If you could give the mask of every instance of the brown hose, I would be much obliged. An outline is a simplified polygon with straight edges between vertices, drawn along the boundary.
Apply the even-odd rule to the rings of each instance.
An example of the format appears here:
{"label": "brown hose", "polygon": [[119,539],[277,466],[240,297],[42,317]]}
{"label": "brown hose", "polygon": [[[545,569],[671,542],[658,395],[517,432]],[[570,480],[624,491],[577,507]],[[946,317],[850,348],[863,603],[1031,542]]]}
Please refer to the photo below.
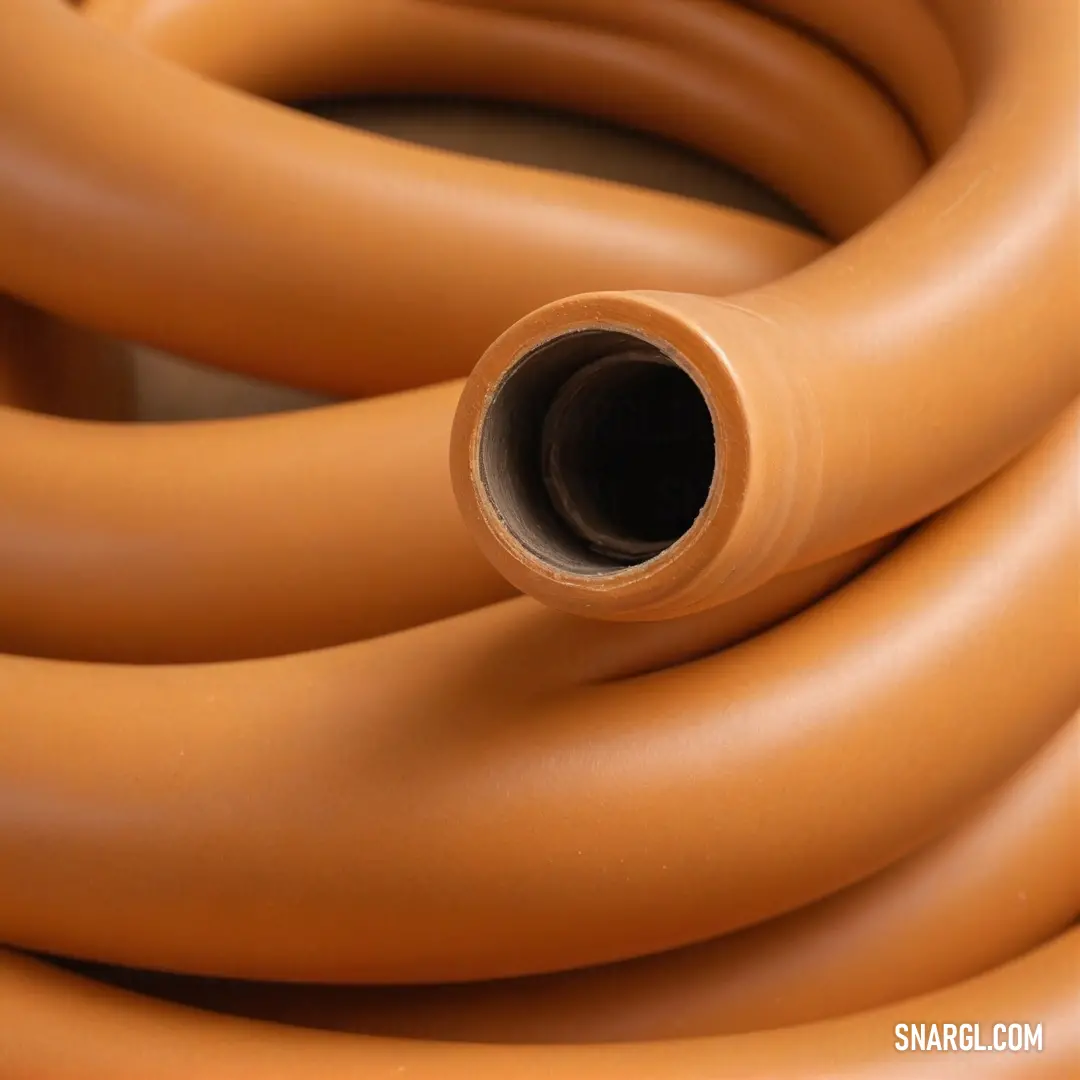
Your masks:
{"label": "brown hose", "polygon": [[[165,426],[80,425],[0,407],[0,439],[8,452],[0,456],[0,650],[46,656],[129,662],[180,662],[264,656],[325,646],[393,631],[506,598],[513,591],[483,560],[459,521],[450,486],[444,450],[461,385],[454,383],[291,415]],[[70,543],[71,537],[94,537],[94,543]]]}
{"label": "brown hose", "polygon": [[[598,617],[664,618],[700,609],[760,583],[781,570],[814,561],[909,524],[979,483],[1031,441],[1080,390],[1080,276],[1075,243],[1080,227],[1076,177],[1078,8],[1069,0],[979,4],[942,2],[977,94],[977,108],[958,146],[912,194],[862,234],[799,273],[730,301],[676,294],[612,293],[570,298],[531,314],[498,339],[467,381],[455,426],[451,465],[463,515],[494,565],[519,588],[566,610]],[[612,416],[578,410],[576,423],[552,434],[544,419],[583,374],[592,374]],[[658,377],[682,379],[681,409],[667,417],[649,415],[658,434],[641,435],[640,410],[655,401]],[[574,516],[549,495],[553,454],[575,477]],[[620,392],[628,349],[644,354],[658,375]],[[691,473],[697,477],[673,511],[657,522],[654,489],[670,489]],[[575,430],[629,441],[616,467]],[[619,560],[579,520],[584,514],[638,555]],[[633,540],[659,540],[661,554],[641,554]]]}
{"label": "brown hose", "polygon": [[[407,978],[414,963],[420,978],[443,975],[445,960],[394,956],[399,948],[359,919],[358,903],[374,903],[372,918],[422,920],[442,901],[426,887],[402,909],[394,895],[383,898],[356,855],[413,859],[416,845],[441,844],[428,819],[446,799],[468,798],[469,777],[452,775],[445,737],[474,740],[497,734],[509,709],[557,714],[602,683],[693,657],[774,623],[852,573],[877,552],[870,548],[778,581],[733,605],[655,630],[641,626],[616,636],[522,600],[402,634],[332,651],[245,664],[166,668],[97,667],[0,656],[6,712],[16,723],[6,743],[0,785],[15,798],[0,821],[0,861],[13,875],[0,901],[0,924],[13,942],[98,958],[200,971],[269,976],[295,965],[292,978]],[[91,867],[100,892],[75,911],[40,907],[40,887],[58,898]],[[240,769],[256,744],[268,770],[250,775],[243,816],[233,816],[232,770]],[[282,955],[272,957],[262,936],[280,937],[298,901],[311,940],[281,938]],[[110,924],[117,905],[130,906],[133,886],[143,897],[145,924],[130,916],[96,944],[100,920]],[[117,725],[128,734],[95,752],[91,771],[75,746]],[[186,856],[210,893],[175,892],[170,882]],[[379,783],[378,776],[411,775],[432,800],[428,804],[413,791]],[[256,838],[270,825],[263,814],[292,820],[268,850]],[[92,833],[73,832],[53,816],[58,797]],[[463,940],[466,964],[480,963],[479,974],[503,973],[506,959],[468,958],[473,948]],[[311,844],[323,813],[341,818],[314,848]],[[169,913],[149,895],[160,886],[179,910]],[[386,862],[387,887],[414,889]],[[220,857],[231,863],[234,876],[203,872]],[[483,667],[495,649],[502,676],[491,678]],[[57,861],[40,857],[52,841],[66,849]],[[206,811],[204,837],[185,805]],[[352,896],[342,872],[351,864],[353,886],[369,899]],[[66,745],[67,765],[57,765],[54,739]],[[130,826],[144,820],[144,855]],[[296,771],[303,787],[288,799],[289,775]],[[30,830],[26,815],[35,804],[45,813]],[[87,798],[105,817],[75,808]],[[290,900],[280,884],[291,878],[298,894]],[[518,769],[512,744],[502,769]],[[61,892],[35,879],[38,871],[55,880]],[[371,765],[373,785],[359,776],[365,760]],[[464,823],[456,842],[474,846]],[[594,944],[569,945],[593,957]],[[88,702],[73,714],[71,700]],[[290,832],[296,845],[289,865]]]}
{"label": "brown hose", "polygon": [[[45,656],[125,662],[180,662],[234,659],[312,649],[394,631],[505,598],[514,591],[484,560],[463,527],[451,491],[445,450],[461,384],[454,382],[369,401],[331,406],[295,415],[175,426],[104,427],[63,423],[0,407],[0,438],[7,452],[0,458],[0,650]],[[755,256],[758,266],[779,274],[804,259],[810,243],[795,233],[775,234],[770,226],[751,221],[735,228],[733,245],[756,235],[773,254]],[[62,359],[58,342],[22,331],[22,354],[34,352],[19,378],[40,380]],[[16,334],[15,312],[28,310],[0,299],[0,334]],[[758,269],[740,265],[733,250],[731,285],[752,279]],[[108,387],[103,357],[76,370],[98,369],[100,386]],[[92,535],[94,544],[69,544],[66,537]]]}
{"label": "brown hose", "polygon": [[[746,1080],[783,1077],[942,1078],[1017,1076],[1071,1080],[1080,1061],[1080,1004],[1075,977],[1080,958],[1080,930],[1074,929],[1041,949],[977,979],[936,993],[842,1019],[783,1030],[709,1039],[583,1047],[505,1047],[412,1042],[313,1032],[222,1017],[148,1000],[5,953],[0,960],[0,1061],[6,1068],[5,1080],[247,1080],[386,1080],[403,1075],[415,1080],[622,1080]],[[1029,1018],[1042,1025],[1042,1053],[901,1054],[896,1051],[896,1024],[963,1023],[980,1026],[980,1043],[991,1044],[994,1026],[1005,1017]]]}
{"label": "brown hose", "polygon": [[0,783],[10,796],[0,824],[0,859],[12,878],[0,897],[0,925],[11,943],[121,963],[249,977],[390,981],[480,978],[555,969],[634,956],[714,936],[813,900],[886,866],[943,827],[1028,758],[1080,703],[1077,471],[1078,403],[1035,450],[824,603],[735,649],[640,678],[633,675],[699,655],[789,611],[858,561],[779,581],[743,601],[685,621],[612,627],[543,611],[523,600],[343,649],[266,661],[188,668],[114,668],[0,657],[9,725]]}
{"label": "brown hose", "polygon": [[[571,0],[470,0],[466,3],[394,0],[358,5],[349,0],[280,0],[269,9],[257,0],[187,0],[183,3],[147,3],[117,15],[105,7],[102,16],[157,52],[232,84],[272,97],[380,90],[490,94],[570,108],[661,133],[734,163],[786,195],[834,235],[843,236],[866,224],[907,190],[926,166],[916,141],[900,115],[872,85],[812,42],[724,0],[666,0],[661,7],[647,0],[596,0],[584,6]],[[566,65],[580,65],[588,77],[565,79]],[[258,23],[257,38],[241,29]]]}
{"label": "brown hose", "polygon": [[715,941],[612,966],[543,977],[454,986],[361,989],[183,979],[128,972],[112,972],[109,980],[187,1003],[244,1016],[361,1033],[483,1042],[572,1043],[678,1038],[769,1029],[861,1011],[961,981],[1007,961],[1063,930],[1080,910],[1080,713],[979,812],[939,841],[871,879],[792,914]]}
{"label": "brown hose", "polygon": [[[1077,11],[1071,0],[750,1],[548,0],[89,0],[78,13],[56,0],[8,0],[0,14],[0,290],[0,417],[0,649],[37,655],[0,655],[0,938],[14,946],[133,967],[255,979],[393,983],[499,979],[473,987],[326,989],[363,1006],[372,1030],[509,1040],[659,1039],[630,1046],[486,1047],[356,1038],[211,1016],[123,994],[8,953],[0,959],[0,1079],[135,1076],[679,1077],[940,1074],[947,1059],[894,1052],[895,1022],[1031,1019],[1047,1026],[1044,1054],[950,1057],[948,1070],[1070,1076],[1077,1066],[1076,931],[1037,949],[1077,913],[1075,709],[1080,705],[1080,323],[1075,310]],[[786,195],[840,245],[830,253],[797,231],[685,199],[397,144],[260,102],[348,92],[451,93],[514,98],[629,124],[737,164]],[[261,420],[134,428],[57,419],[66,370],[106,370],[113,348],[94,332],[136,338],[241,371],[346,394],[404,393]],[[327,1004],[309,990],[255,990],[254,1007],[308,1023]],[[538,596],[491,604],[511,590],[475,552],[469,533],[510,583]],[[929,998],[859,1012],[937,986]],[[459,377],[499,333],[460,394]],[[936,514],[900,543],[883,538]],[[947,987],[1033,948],[1006,968]]]}
{"label": "brown hose", "polygon": [[[241,95],[143,55],[51,0],[10,0],[2,14],[12,31],[0,35],[0,72],[20,93],[2,99],[6,143],[21,167],[5,172],[0,201],[0,282],[17,295],[76,321],[229,367],[320,389],[364,393],[419,385],[465,374],[488,342],[514,318],[569,292],[623,284],[728,291],[737,283],[769,280],[796,243],[789,229],[687,200],[579,178],[480,162],[349,131]],[[879,193],[879,210],[918,177],[918,162]],[[805,239],[791,266],[817,253],[819,244]],[[207,184],[202,169],[207,161],[229,184]],[[93,275],[65,272],[79,258],[94,265]],[[66,199],[61,176],[86,196]],[[664,68],[669,81],[683,70],[673,57]],[[633,65],[624,65],[629,89],[639,85]],[[471,256],[467,275],[457,269],[465,252]]]}
{"label": "brown hose", "polygon": [[963,128],[965,109],[964,89],[952,50],[939,24],[921,0],[890,0],[870,6],[860,0],[748,0],[750,6],[779,16],[818,33],[827,42],[863,64],[890,91],[913,124],[934,159],[940,157],[954,142]]}
{"label": "brown hose", "polygon": [[[462,529],[449,492],[443,449],[457,390],[446,387],[395,402],[337,408],[308,416],[172,432],[83,430],[0,414],[12,475],[0,476],[6,528],[0,536],[0,648],[46,655],[124,661],[187,661],[236,658],[312,648],[394,630],[499,599],[510,592],[477,555]],[[580,231],[563,232],[551,271],[561,280],[552,296],[580,285],[574,275],[603,255],[605,279],[627,271],[636,235],[640,263],[655,257],[654,240],[663,240],[668,274],[730,290],[791,270],[822,249],[819,243],[785,228],[724,211],[577,179],[535,176],[549,200],[560,191],[579,197],[573,212]],[[212,237],[193,239],[191,223],[180,237],[190,261],[165,258],[148,268],[152,245],[144,228],[132,234],[129,271],[155,294],[142,304],[130,285],[115,294],[123,318],[153,319],[149,340],[170,317],[192,330],[190,304],[180,287],[160,279],[207,255],[215,265],[191,271],[199,293],[221,297],[222,310],[205,313],[216,335],[222,326],[252,328],[260,357],[269,355],[288,335],[279,327],[260,329],[238,318],[235,290],[258,285],[239,256],[232,286],[213,277],[230,271],[225,242],[215,217]],[[94,276],[66,277],[74,236],[91,244],[110,219],[95,203],[50,202],[13,173],[0,206],[12,235],[9,286],[17,290],[36,266],[50,277],[42,298],[91,322],[99,316],[58,301],[54,289],[102,289],[108,280],[99,258]],[[343,325],[340,305],[325,319],[297,291],[298,253],[284,248],[255,260],[281,267],[289,297],[257,296],[261,318],[296,317],[305,369],[322,350],[311,334],[317,325],[346,335],[350,368],[355,372],[357,332],[373,330],[372,312],[356,308],[354,326]],[[341,214],[379,215],[350,188],[340,193],[351,209],[309,189],[266,199],[256,241],[290,242],[281,220],[281,205],[323,206],[336,244],[348,239]],[[74,143],[60,139],[42,163],[36,134],[33,154],[21,166],[29,181],[40,168],[63,169],[93,190],[101,157],[70,158]],[[70,112],[54,79],[47,87],[37,63],[21,82],[13,137],[27,121],[26,91],[40,82],[43,108]],[[514,186],[515,170],[492,166],[468,177],[457,197],[490,200],[499,184]],[[550,243],[552,230],[533,215],[514,214],[515,261],[530,243]],[[676,219],[658,217],[652,240],[643,214],[650,205],[654,216],[673,210],[710,237],[706,253],[697,234],[679,247]],[[98,541],[90,548],[51,543],[28,547],[21,536],[90,531]],[[392,154],[423,154],[327,128],[322,134],[354,154],[367,142]],[[75,21],[67,34],[90,41],[70,70],[84,77],[88,57],[112,52]],[[100,113],[118,118],[138,109],[148,91],[142,84],[117,103],[102,102]],[[150,214],[165,233],[176,213],[175,173],[168,176],[169,198]],[[439,365],[454,351],[446,339],[404,352]],[[258,116],[277,114],[239,100],[245,139],[256,139]],[[635,216],[601,242],[607,216],[626,199]],[[433,247],[427,253],[446,284],[463,281]],[[337,303],[324,277],[306,276],[320,304]],[[123,64],[94,91],[123,95]],[[216,463],[214,471],[193,477],[192,447]],[[18,29],[26,35],[46,10],[34,2]],[[328,160],[305,183],[333,183],[334,169]],[[314,244],[311,220],[293,238],[307,253]],[[380,386],[418,381],[383,368]],[[282,120],[301,135],[320,128],[289,115]],[[164,507],[153,496],[163,476],[173,478]],[[139,166],[127,142],[118,150],[128,171]],[[70,459],[84,463],[76,485],[67,479]],[[321,273],[333,272],[334,254],[323,248]],[[471,319],[477,307],[456,300],[454,310]],[[221,606],[212,622],[201,617],[209,602]],[[108,328],[137,334],[141,328],[119,321]],[[192,147],[186,161],[203,162],[208,153]],[[402,322],[390,329],[400,354]],[[246,149],[243,168],[251,172],[256,158]],[[703,255],[710,261],[705,277],[696,276]],[[184,347],[192,342],[181,336],[163,342]],[[40,492],[53,492],[55,503],[42,505]],[[26,234],[37,214],[43,231]],[[168,84],[170,71],[150,69]],[[116,212],[136,214],[130,201]],[[522,277],[499,272],[508,284]],[[315,152],[297,145],[295,157]],[[400,220],[411,234],[417,222]],[[280,156],[280,141],[266,147]],[[266,173],[257,182],[266,195]]]}

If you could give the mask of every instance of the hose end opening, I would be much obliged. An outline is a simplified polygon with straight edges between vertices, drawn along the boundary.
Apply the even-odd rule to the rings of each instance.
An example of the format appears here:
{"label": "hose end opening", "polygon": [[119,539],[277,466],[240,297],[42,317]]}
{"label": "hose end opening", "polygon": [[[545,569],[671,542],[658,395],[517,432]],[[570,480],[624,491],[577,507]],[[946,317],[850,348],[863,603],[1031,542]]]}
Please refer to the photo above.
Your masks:
{"label": "hose end opening", "polygon": [[558,574],[597,577],[623,572],[660,556],[692,528],[706,503],[719,469],[715,423],[708,401],[692,374],[659,346],[621,331],[574,330],[545,342],[522,356],[492,391],[479,431],[478,472],[487,500],[512,538],[533,556]]}

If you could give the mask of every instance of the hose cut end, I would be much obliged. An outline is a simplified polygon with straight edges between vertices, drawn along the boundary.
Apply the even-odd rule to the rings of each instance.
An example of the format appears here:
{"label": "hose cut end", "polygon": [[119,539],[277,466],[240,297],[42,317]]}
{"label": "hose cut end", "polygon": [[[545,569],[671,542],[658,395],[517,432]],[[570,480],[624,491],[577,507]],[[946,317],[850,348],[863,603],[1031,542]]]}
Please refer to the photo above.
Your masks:
{"label": "hose cut end", "polygon": [[745,484],[747,439],[738,391],[711,344],[677,314],[643,294],[595,294],[550,304],[518,323],[491,347],[467,382],[455,423],[452,469],[460,507],[483,550],[509,581],[550,605],[579,614],[605,618],[662,618],[674,616],[673,597],[703,568],[707,548],[729,530]]}
{"label": "hose cut end", "polygon": [[[509,530],[537,556],[571,574],[600,575],[645,562],[667,549],[691,528],[706,500],[715,472],[715,438],[708,404],[691,377],[656,348],[611,331],[587,331],[556,339],[525,357],[496,389],[480,430],[480,471],[485,490]],[[576,364],[587,354],[598,357],[567,373],[569,357]]]}

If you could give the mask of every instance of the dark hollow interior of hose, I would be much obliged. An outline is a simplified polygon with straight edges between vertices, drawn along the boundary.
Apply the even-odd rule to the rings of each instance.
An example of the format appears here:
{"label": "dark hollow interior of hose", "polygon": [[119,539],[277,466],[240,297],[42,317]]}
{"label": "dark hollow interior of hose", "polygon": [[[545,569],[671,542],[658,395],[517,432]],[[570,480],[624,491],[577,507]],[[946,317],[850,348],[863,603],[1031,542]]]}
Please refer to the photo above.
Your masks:
{"label": "dark hollow interior of hose", "polygon": [[693,524],[707,498],[716,468],[715,436],[710,411],[695,381],[658,349],[628,335],[603,330],[568,334],[530,353],[509,373],[490,402],[480,436],[480,472],[488,496],[509,532],[534,555],[561,571],[586,574],[610,573],[651,559],[680,538]]}

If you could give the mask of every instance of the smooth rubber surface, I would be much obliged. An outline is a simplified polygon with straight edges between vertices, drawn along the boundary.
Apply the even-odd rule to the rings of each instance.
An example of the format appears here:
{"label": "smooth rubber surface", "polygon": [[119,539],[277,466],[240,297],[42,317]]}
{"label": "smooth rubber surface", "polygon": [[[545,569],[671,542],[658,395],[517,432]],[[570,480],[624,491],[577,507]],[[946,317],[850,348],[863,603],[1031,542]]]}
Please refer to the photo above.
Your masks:
{"label": "smooth rubber surface", "polygon": [[[9,951],[0,958],[0,1077],[599,1077],[1076,1075],[1077,1061],[1077,718],[1080,696],[1080,370],[1077,8],[1071,0],[751,0],[370,0],[87,0],[9,0],[0,11],[0,354],[0,942],[104,968],[153,992],[291,1023],[257,1023],[140,998]],[[355,92],[446,93],[527,101],[631,125],[733,163],[790,199],[828,239],[685,198],[408,145],[293,112],[289,100]],[[97,334],[137,339],[234,370],[364,399],[279,417],[165,426],[105,423],[116,348]],[[1041,1055],[897,1055],[895,1022],[1042,1021]],[[409,1039],[299,1030],[333,1026]]]}
{"label": "smooth rubber surface", "polygon": [[[553,605],[592,617],[668,618],[730,598],[783,570],[820,559],[911,524],[987,478],[1031,442],[1080,390],[1080,291],[1077,98],[1080,10],[1070,1],[985,3],[940,2],[974,95],[973,113],[954,148],[910,194],[857,236],[800,272],[732,299],[670,293],[611,293],[568,298],[527,316],[493,343],[466,383],[453,437],[452,466],[461,510],[489,559],[513,584]],[[566,528],[543,507],[522,510],[519,488],[529,488],[531,453],[493,443],[504,385],[547,362],[554,341],[566,350],[558,376],[545,374],[531,393],[535,409],[543,410],[561,380],[615,347],[600,331],[615,331],[651,347],[692,376],[712,415],[716,463],[712,486],[692,526],[661,553],[632,566],[580,557],[585,544],[562,540]],[[495,488],[486,476],[508,474]]]}
{"label": "smooth rubber surface", "polygon": [[543,977],[464,985],[400,988],[305,987],[172,977],[118,970],[103,973],[111,981],[187,1003],[244,1016],[352,1032],[479,1042],[572,1043],[690,1037],[776,1028],[859,1011],[962,981],[1028,949],[1063,929],[1080,908],[1080,864],[1075,856],[1080,840],[1080,713],[992,798],[944,837],[878,875],[795,913],[714,941],[619,964]]}
{"label": "smooth rubber surface", "polygon": [[880,869],[941,829],[1034,753],[1080,702],[1080,515],[1075,501],[1080,402],[1034,450],[827,600],[736,648],[685,663],[781,616],[861,561],[855,554],[807,578],[779,579],[760,593],[681,622],[607,627],[519,601],[340,649],[248,663],[139,669],[0,657],[9,723],[0,779],[9,810],[0,820],[0,859],[11,877],[0,899],[0,922],[12,942],[102,960],[208,973],[327,980],[412,981],[520,974],[624,958],[713,936],[796,907]]}
{"label": "smooth rubber surface", "polygon": [[[1075,977],[1080,957],[1080,930],[1073,929],[1052,943],[986,975],[939,992],[838,1020],[775,1031],[708,1039],[582,1047],[505,1047],[359,1038],[237,1020],[163,1004],[87,981],[6,953],[0,961],[0,1004],[8,1019],[0,1038],[0,1059],[12,1080],[141,1080],[149,1074],[159,1080],[196,1076],[210,1080],[352,1080],[406,1075],[422,1080],[576,1080],[584,1076],[606,1080],[728,1080],[773,1077],[942,1077],[1016,1077],[1070,1080],[1080,1059],[1080,1006]],[[1043,1029],[1044,1051],[1030,1054],[902,1054],[895,1049],[897,1023],[931,1023],[921,1017],[963,1016],[963,1022],[980,1025],[982,1039],[989,1042],[994,1025],[1006,1014],[1038,1017]]]}

